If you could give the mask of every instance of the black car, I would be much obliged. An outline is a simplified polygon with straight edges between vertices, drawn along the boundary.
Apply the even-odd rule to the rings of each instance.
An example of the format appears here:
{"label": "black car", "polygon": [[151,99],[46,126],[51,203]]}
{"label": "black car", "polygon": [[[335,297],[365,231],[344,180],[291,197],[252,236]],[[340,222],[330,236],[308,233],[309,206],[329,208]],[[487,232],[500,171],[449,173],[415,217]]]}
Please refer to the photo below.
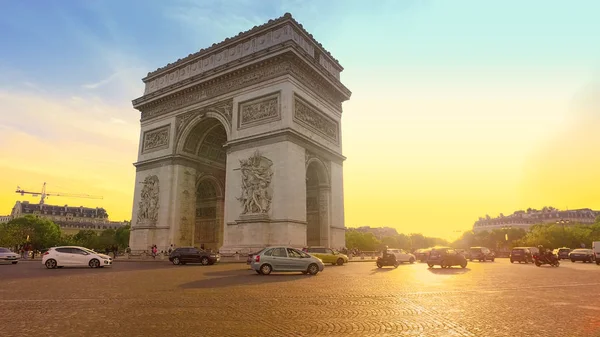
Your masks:
{"label": "black car", "polygon": [[557,253],[556,254],[559,260],[562,259],[569,259],[569,255],[572,249],[564,247],[562,248],[557,249]]}
{"label": "black car", "polygon": [[188,263],[200,263],[203,265],[212,265],[219,262],[220,258],[219,254],[198,249],[194,247],[179,247],[172,251],[169,257],[169,261],[176,265],[184,265]]}
{"label": "black car", "polygon": [[465,269],[467,265],[467,259],[461,254],[457,252],[453,249],[448,247],[439,247],[431,249],[427,261],[429,268],[433,268],[433,266],[438,265],[443,268],[449,268],[453,266],[460,266]]}
{"label": "black car", "polygon": [[510,254],[510,262],[512,263],[516,262],[523,263],[521,262],[528,263],[533,263],[533,257],[531,251],[526,247],[516,247],[514,248],[513,248]]}
{"label": "black car", "polygon": [[573,262],[579,261],[584,262],[588,262],[593,263],[595,260],[595,258],[593,250],[589,249],[575,249],[569,253],[569,259]]}
{"label": "black car", "polygon": [[469,261],[478,260],[481,262],[489,261],[494,262],[495,258],[495,254],[489,249],[485,247],[471,247],[469,250]]}

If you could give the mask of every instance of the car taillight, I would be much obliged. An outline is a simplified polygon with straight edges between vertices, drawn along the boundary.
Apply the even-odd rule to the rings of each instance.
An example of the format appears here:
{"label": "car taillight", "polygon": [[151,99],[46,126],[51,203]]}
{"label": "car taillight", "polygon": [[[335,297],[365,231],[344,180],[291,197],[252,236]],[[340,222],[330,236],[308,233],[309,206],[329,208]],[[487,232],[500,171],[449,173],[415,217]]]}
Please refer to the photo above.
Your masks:
{"label": "car taillight", "polygon": [[258,255],[256,256],[255,257],[255,262],[258,262],[256,263],[260,262],[260,256]]}
{"label": "car taillight", "polygon": [[44,256],[49,254],[49,252],[47,251],[43,254]]}

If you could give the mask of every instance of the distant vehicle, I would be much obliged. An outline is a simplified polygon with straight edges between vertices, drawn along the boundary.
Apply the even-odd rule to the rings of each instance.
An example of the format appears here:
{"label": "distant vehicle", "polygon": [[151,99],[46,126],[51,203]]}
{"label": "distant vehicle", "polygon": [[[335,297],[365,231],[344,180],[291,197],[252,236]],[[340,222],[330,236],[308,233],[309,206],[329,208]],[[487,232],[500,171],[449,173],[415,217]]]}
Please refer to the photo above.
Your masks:
{"label": "distant vehicle", "polygon": [[571,249],[566,247],[562,247],[562,248],[557,249],[555,254],[556,254],[559,260],[564,259],[569,259],[569,254],[572,250]]}
{"label": "distant vehicle", "polygon": [[348,256],[337,251],[333,249],[324,247],[306,247],[303,251],[322,260],[324,264],[325,263],[332,263],[330,264],[341,266],[349,261]]}
{"label": "distant vehicle", "polygon": [[92,268],[101,268],[113,265],[112,264],[112,258],[107,255],[98,253],[88,248],[76,246],[62,246],[58,247],[54,247],[47,250],[42,257],[42,264],[46,266],[46,268],[50,269],[75,266],[88,266]]}
{"label": "distant vehicle", "polygon": [[539,249],[536,247],[525,247],[529,249],[532,255],[536,255],[539,254]]}
{"label": "distant vehicle", "polygon": [[599,265],[600,265],[600,241],[594,241],[596,242],[592,242],[592,250],[594,251],[595,255],[596,264]]}
{"label": "distant vehicle", "polygon": [[575,249],[569,253],[569,259],[573,262],[580,261],[586,263],[586,262],[593,263],[595,260],[594,251],[591,249]]}
{"label": "distant vehicle", "polygon": [[428,248],[424,249],[417,249],[414,253],[415,256],[418,261],[423,262],[427,261],[427,260],[432,249],[433,248]]}
{"label": "distant vehicle", "polygon": [[514,247],[511,252],[510,255],[510,262],[512,263],[517,262],[522,263],[522,262],[526,263],[526,264],[530,262],[533,263],[533,257],[531,251],[526,247]]}
{"label": "distant vehicle", "polygon": [[559,267],[560,263],[556,255],[549,253],[539,255],[541,254],[534,254],[533,257],[534,262],[537,267],[541,267],[542,265],[547,264],[553,267]]}
{"label": "distant vehicle", "polygon": [[324,265],[322,260],[292,247],[287,247],[282,246],[278,247],[268,247],[254,255],[253,259],[250,265],[255,272],[261,275],[268,275],[272,272],[300,272],[303,274],[308,274],[315,275],[324,270]]}
{"label": "distant vehicle", "polygon": [[394,255],[396,259],[399,263],[407,262],[413,264],[416,260],[416,256],[401,249],[389,248],[388,248],[386,253]]}
{"label": "distant vehicle", "polygon": [[193,247],[179,247],[174,250],[170,253],[169,260],[175,265],[184,265],[188,263],[199,263],[203,265],[212,265],[220,261],[220,256],[219,254],[206,251]]}
{"label": "distant vehicle", "polygon": [[442,268],[449,268],[453,266],[461,266],[461,268],[466,268],[467,264],[467,259],[461,254],[460,254],[453,249],[448,247],[437,247],[432,249],[427,260],[428,267],[432,269],[435,265],[439,265]]}
{"label": "distant vehicle", "polygon": [[11,251],[10,249],[6,248],[0,247],[0,263],[4,263],[17,264],[19,260],[19,255]]}
{"label": "distant vehicle", "polygon": [[495,258],[495,254],[492,251],[485,247],[471,247],[469,250],[469,261],[478,260],[481,262],[489,261],[494,262]]}
{"label": "distant vehicle", "polygon": [[382,268],[385,266],[392,266],[395,268],[399,267],[400,262],[395,258],[397,257],[393,254],[389,253],[386,251],[386,253],[382,255],[384,256],[379,256],[377,259],[376,264],[378,268]]}

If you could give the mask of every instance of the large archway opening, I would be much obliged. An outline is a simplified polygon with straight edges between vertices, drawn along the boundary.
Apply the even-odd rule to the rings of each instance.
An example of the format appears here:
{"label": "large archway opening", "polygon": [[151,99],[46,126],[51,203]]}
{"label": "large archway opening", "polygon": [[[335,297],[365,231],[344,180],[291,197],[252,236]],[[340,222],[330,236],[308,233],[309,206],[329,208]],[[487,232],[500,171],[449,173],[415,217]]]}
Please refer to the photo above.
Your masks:
{"label": "large archway opening", "polygon": [[330,187],[326,169],[321,161],[317,160],[313,160],[308,163],[306,171],[306,194],[307,246],[320,246],[329,247],[329,203]]}
{"label": "large archway opening", "polygon": [[224,146],[227,140],[227,134],[221,122],[214,118],[206,118],[198,121],[188,134],[183,145],[183,152],[194,160],[196,164],[195,218],[193,222],[192,230],[193,246],[207,250],[218,251],[223,244],[224,218],[224,193],[226,166],[226,153]]}

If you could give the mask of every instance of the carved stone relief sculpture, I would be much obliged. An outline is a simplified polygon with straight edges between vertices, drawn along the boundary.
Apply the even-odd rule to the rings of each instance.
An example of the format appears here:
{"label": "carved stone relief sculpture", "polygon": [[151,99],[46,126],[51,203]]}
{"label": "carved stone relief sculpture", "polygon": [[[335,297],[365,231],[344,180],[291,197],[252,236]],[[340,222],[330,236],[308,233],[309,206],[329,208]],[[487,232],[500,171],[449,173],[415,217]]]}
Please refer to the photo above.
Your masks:
{"label": "carved stone relief sculpture", "polygon": [[141,193],[141,200],[139,203],[139,207],[137,220],[137,224],[143,226],[154,226],[157,224],[159,207],[159,180],[156,174],[145,178],[143,182],[143,187]]}
{"label": "carved stone relief sculpture", "polygon": [[168,148],[169,144],[170,132],[171,124],[164,126],[148,131],[144,133],[143,141],[143,145],[142,152],[145,153],[159,150],[163,149]]}
{"label": "carved stone relief sculpture", "polygon": [[242,194],[238,199],[242,205],[242,214],[266,214],[270,209],[272,198],[272,190],[270,185],[272,180],[273,173],[272,168],[272,161],[262,156],[258,150],[246,160],[240,160],[240,169],[242,176]]}
{"label": "carved stone relief sculpture", "polygon": [[260,124],[279,119],[280,118],[279,97],[279,93],[276,93],[249,101],[240,103],[238,111],[239,113],[239,127],[245,127]]}
{"label": "carved stone relief sculpture", "polygon": [[338,135],[338,123],[325,115],[297,96],[294,96],[294,120],[315,132],[336,143],[338,143],[339,136]]}

